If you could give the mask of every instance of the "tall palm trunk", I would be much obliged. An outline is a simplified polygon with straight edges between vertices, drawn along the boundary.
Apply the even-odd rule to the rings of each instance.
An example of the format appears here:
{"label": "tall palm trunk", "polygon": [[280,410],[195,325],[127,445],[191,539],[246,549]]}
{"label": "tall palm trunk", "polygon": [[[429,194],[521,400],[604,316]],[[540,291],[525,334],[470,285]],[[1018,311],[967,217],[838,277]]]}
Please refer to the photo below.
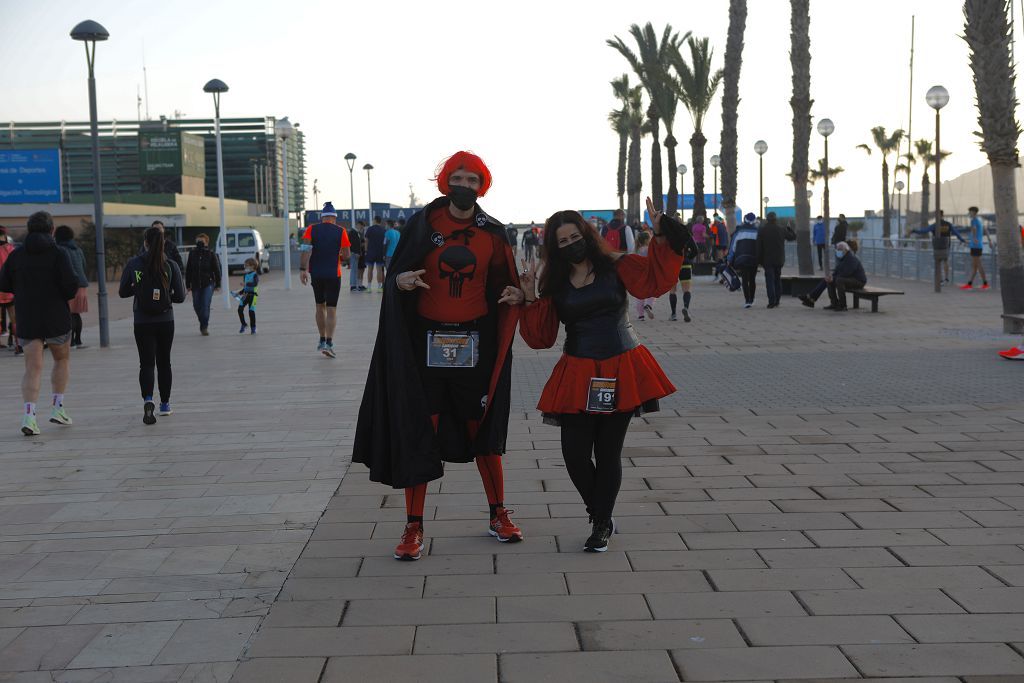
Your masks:
{"label": "tall palm trunk", "polygon": [[667,131],[667,136],[664,142],[667,152],[669,186],[668,195],[668,203],[664,211],[670,215],[674,215],[678,210],[682,203],[679,196],[676,174],[675,170],[677,165],[675,149],[678,143],[671,131]]}
{"label": "tall palm trunk", "polygon": [[706,207],[704,199],[704,155],[707,139],[700,130],[695,130],[690,139],[693,169],[693,184],[694,204],[692,216],[706,215]]}
{"label": "tall palm trunk", "polygon": [[811,117],[810,112],[813,102],[810,98],[810,79],[809,0],[791,0],[791,58],[793,94],[790,102],[793,113],[793,156],[791,172],[794,188],[794,199],[796,218],[797,250],[799,271],[801,275],[814,275],[814,268],[810,237],[810,206],[807,191],[809,169],[808,162],[809,143],[811,132]]}
{"label": "tall palm trunk", "polygon": [[660,122],[652,104],[648,111],[650,131],[652,136],[651,159],[652,178],[651,183],[652,197],[655,209],[659,211],[664,211],[663,190],[663,174],[661,154],[661,146],[659,138],[660,132]]}
{"label": "tall palm trunk", "polygon": [[628,153],[627,186],[627,222],[633,226],[638,226],[640,222],[640,197],[642,190],[641,151],[641,133],[638,129],[631,132]]}
{"label": "tall palm trunk", "polygon": [[720,159],[721,176],[722,208],[730,235],[734,234],[737,185],[737,124],[739,100],[738,87],[741,69],[745,26],[747,15],[747,0],[729,0],[729,21],[723,71],[722,125]]}
{"label": "tall palm trunk", "polygon": [[[970,47],[970,61],[975,83],[983,152],[988,156],[992,174],[998,243],[998,260],[999,282],[1004,314],[1024,314],[1024,257],[1021,250],[1015,177],[1019,165],[1017,144],[1021,130],[1015,114],[1018,103],[1016,98],[1014,64],[1011,39],[1013,35],[1007,15],[1011,0],[966,0],[964,4],[965,26],[964,38]],[[1004,318],[1004,332],[1020,331],[1020,324]]]}
{"label": "tall palm trunk", "polygon": [[882,168],[883,211],[883,239],[887,242],[890,236],[891,230],[890,215],[891,211],[890,206],[889,183],[889,169],[887,160],[883,155]]}
{"label": "tall palm trunk", "polygon": [[922,178],[921,211],[921,227],[925,227],[929,224],[930,208],[930,179],[927,166],[926,165]]}
{"label": "tall palm trunk", "polygon": [[619,135],[618,162],[617,167],[617,190],[619,209],[624,209],[624,200],[626,177],[628,133],[622,131]]}

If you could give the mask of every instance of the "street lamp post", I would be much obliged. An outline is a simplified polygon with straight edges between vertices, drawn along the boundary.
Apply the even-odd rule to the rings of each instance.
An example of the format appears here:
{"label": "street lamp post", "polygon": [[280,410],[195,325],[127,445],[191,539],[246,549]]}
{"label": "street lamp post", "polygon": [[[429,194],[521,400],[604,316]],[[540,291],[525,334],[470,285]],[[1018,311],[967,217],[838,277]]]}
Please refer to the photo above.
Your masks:
{"label": "street lamp post", "polygon": [[221,286],[223,292],[225,309],[231,309],[230,291],[228,273],[229,269],[227,246],[227,235],[224,198],[224,180],[222,147],[220,127],[220,98],[221,94],[228,91],[228,86],[222,81],[218,79],[213,79],[204,84],[203,91],[213,95],[215,110],[215,138],[219,205],[221,252],[222,269]]}
{"label": "street lamp post", "polygon": [[75,25],[70,34],[72,38],[85,44],[88,69],[88,91],[92,142],[94,223],[97,284],[98,315],[100,339],[100,347],[109,347],[109,321],[106,279],[104,226],[100,157],[99,152],[97,107],[94,69],[96,43],[108,40],[109,33],[103,26],[93,20],[87,20]]}
{"label": "street lamp post", "polygon": [[[936,85],[929,89],[926,95],[926,103],[935,110],[935,213],[935,231],[934,236],[938,238],[941,225],[941,180],[940,169],[941,163],[940,128],[940,111],[949,101],[949,93],[942,85]],[[941,274],[940,263],[936,258],[934,274],[934,292],[941,293]]]}
{"label": "street lamp post", "polygon": [[685,192],[684,187],[685,175],[688,170],[687,166],[683,164],[678,164],[676,169],[680,176],[680,220],[685,219]]}
{"label": "street lamp post", "polygon": [[902,221],[902,194],[900,194],[906,186],[902,180],[897,180],[894,186],[897,192],[897,234],[896,238],[898,241],[903,234]]}
{"label": "street lamp post", "polygon": [[712,155],[709,160],[714,170],[713,174],[714,178],[714,192],[713,197],[714,211],[717,215],[718,205],[718,169],[720,165],[720,155]]}
{"label": "street lamp post", "polygon": [[368,209],[368,224],[372,222],[373,214],[372,205],[371,182],[370,172],[375,168],[369,162],[362,167],[366,172],[367,174]]}
{"label": "street lamp post", "polygon": [[350,152],[344,158],[348,166],[350,173],[350,228],[355,230],[354,188],[353,171],[355,162],[357,158],[355,154]]}
{"label": "street lamp post", "polygon": [[[823,213],[825,229],[825,235],[826,243],[828,243],[831,232],[830,221],[830,205],[829,172],[828,138],[834,131],[835,127],[833,122],[827,118],[822,118],[817,125],[817,132],[824,137],[824,163],[825,167],[823,170],[824,186],[823,197]],[[825,255],[825,271],[829,273],[830,267],[830,251],[827,247],[824,251]]]}
{"label": "street lamp post", "polygon": [[289,200],[287,142],[294,132],[294,128],[287,116],[275,122],[275,133],[282,140],[283,186],[283,199],[284,203],[283,212],[284,256],[284,266],[285,290],[291,290],[290,241]]}
{"label": "street lamp post", "polygon": [[[763,156],[767,150],[768,146],[764,140],[759,140],[755,142],[754,149],[759,157],[759,197],[763,197]],[[763,202],[759,208],[759,217],[763,219],[764,205],[768,202]]]}

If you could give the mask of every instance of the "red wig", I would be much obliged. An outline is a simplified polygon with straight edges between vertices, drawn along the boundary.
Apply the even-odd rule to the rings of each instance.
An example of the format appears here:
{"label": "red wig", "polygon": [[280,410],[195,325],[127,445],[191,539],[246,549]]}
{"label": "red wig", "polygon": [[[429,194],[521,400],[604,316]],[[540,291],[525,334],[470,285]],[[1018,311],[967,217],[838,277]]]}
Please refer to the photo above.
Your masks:
{"label": "red wig", "polygon": [[438,167],[435,179],[438,187],[442,194],[447,195],[450,189],[448,183],[450,175],[459,169],[477,174],[480,179],[480,187],[478,191],[478,196],[483,197],[490,188],[492,181],[492,176],[487,166],[479,156],[466,151],[459,151],[448,158]]}

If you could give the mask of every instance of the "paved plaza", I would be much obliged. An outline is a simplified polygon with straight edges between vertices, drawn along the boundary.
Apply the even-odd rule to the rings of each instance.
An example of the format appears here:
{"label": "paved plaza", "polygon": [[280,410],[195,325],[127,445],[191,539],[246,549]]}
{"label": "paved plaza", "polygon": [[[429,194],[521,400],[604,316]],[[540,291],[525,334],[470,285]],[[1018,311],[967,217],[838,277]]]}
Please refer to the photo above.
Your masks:
{"label": "paved plaza", "polygon": [[[199,337],[189,304],[176,308],[174,415],[144,427],[128,307],[113,301],[112,348],[74,351],[67,403],[74,427],[41,424],[43,436],[29,440],[18,433],[22,362],[0,351],[0,677],[3,683],[423,681],[505,683],[553,681],[877,681],[931,683],[1020,683],[1024,675],[1024,367],[994,354],[1020,340],[1001,335],[998,292],[931,292],[928,284],[877,280],[908,294],[883,299],[880,313],[809,311],[792,298],[768,312],[762,289],[755,309],[708,281],[695,282],[692,324],[668,322],[667,296],[637,329],[680,390],[656,413],[634,421],[624,452],[624,479],[609,553],[581,553],[590,525],[561,462],[557,429],[543,425],[533,407],[559,351],[534,351],[517,341],[505,497],[527,541],[505,546],[486,535],[487,505],[475,466],[453,466],[427,490],[425,557],[403,564],[390,558],[405,521],[404,494],[369,482],[364,466],[348,468],[356,415],[375,333],[380,294],[342,294],[336,361],[316,355],[311,292],[297,284],[289,293],[272,274],[261,288],[258,336],[237,335],[237,318],[217,297],[211,337]],[[86,320],[86,341],[97,339],[93,313]]]}

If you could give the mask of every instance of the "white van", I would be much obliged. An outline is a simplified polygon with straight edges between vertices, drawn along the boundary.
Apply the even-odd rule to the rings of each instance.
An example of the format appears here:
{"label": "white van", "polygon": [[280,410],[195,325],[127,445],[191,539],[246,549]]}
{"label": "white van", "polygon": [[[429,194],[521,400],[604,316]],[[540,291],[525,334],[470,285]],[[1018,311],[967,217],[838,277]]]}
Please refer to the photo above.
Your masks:
{"label": "white van", "polygon": [[[229,274],[234,269],[243,270],[245,261],[249,258],[254,258],[259,264],[260,273],[267,273],[270,269],[270,255],[264,244],[259,232],[251,228],[235,228],[227,230],[227,265]],[[223,242],[218,239],[217,251],[222,254]]]}

